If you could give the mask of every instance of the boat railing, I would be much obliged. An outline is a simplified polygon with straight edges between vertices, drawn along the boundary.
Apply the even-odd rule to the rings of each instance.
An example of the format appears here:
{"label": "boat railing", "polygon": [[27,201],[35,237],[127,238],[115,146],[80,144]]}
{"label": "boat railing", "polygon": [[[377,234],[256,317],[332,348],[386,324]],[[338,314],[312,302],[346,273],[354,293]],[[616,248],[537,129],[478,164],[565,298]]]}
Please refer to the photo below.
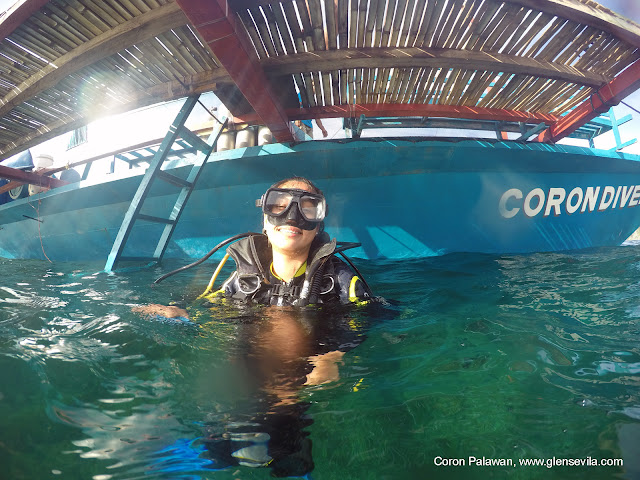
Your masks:
{"label": "boat railing", "polygon": [[[448,129],[462,132],[470,130],[487,132],[487,136],[494,136],[499,140],[509,140],[508,134],[518,134],[512,136],[515,141],[526,141],[548,126],[544,123],[538,124],[527,122],[522,122],[476,119],[433,117],[368,117],[362,114],[358,117],[348,117],[343,119],[343,129],[353,138],[360,138],[364,130],[407,129],[417,130],[422,129]],[[588,141],[590,148],[595,148],[594,139],[612,130],[615,144],[610,150],[619,151],[637,142],[635,138],[622,142],[619,127],[633,119],[630,114],[618,119],[611,108],[609,111],[597,117],[582,126],[568,137]]]}

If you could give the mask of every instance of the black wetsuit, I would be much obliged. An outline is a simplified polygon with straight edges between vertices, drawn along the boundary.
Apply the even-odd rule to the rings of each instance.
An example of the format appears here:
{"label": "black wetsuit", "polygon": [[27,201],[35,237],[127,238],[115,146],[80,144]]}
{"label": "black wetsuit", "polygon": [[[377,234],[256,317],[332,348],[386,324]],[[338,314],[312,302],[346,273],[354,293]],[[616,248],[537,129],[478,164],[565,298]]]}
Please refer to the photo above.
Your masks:
{"label": "black wetsuit", "polygon": [[[294,395],[304,384],[313,367],[308,358],[334,351],[346,352],[364,340],[364,322],[354,319],[358,314],[341,306],[372,298],[362,282],[346,264],[335,256],[336,241],[329,241],[327,234],[321,234],[312,243],[305,272],[285,283],[271,272],[271,250],[266,235],[251,236],[230,246],[227,251],[235,260],[237,268],[216,294],[243,304],[282,305],[286,308],[259,307],[249,322],[246,315],[242,317],[234,362],[241,365],[255,382],[254,403],[257,408],[252,411],[236,412],[218,425],[211,425],[205,444],[217,465],[232,464],[259,466],[268,465],[275,476],[302,476],[312,470],[311,442],[305,429],[313,422],[306,412],[310,404],[296,400]],[[288,356],[278,343],[281,339],[284,344],[290,339],[297,345]],[[283,402],[282,397],[292,393],[292,402]],[[321,308],[295,308],[312,304]]]}

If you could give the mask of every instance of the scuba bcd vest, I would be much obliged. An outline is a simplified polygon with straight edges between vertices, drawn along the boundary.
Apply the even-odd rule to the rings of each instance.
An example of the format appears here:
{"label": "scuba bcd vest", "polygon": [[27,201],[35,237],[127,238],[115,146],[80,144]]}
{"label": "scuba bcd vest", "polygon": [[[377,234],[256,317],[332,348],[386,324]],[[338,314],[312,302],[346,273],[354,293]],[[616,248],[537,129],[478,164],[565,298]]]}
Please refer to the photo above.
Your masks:
{"label": "scuba bcd vest", "polygon": [[[305,305],[318,303],[339,302],[348,303],[350,287],[357,288],[356,297],[369,297],[362,283],[345,264],[333,255],[344,248],[338,247],[335,239],[330,240],[326,233],[322,232],[312,242],[304,274],[285,283],[273,276],[270,271],[272,260],[272,250],[265,235],[251,235],[227,247],[227,253],[236,261],[237,269],[223,285],[226,295],[236,300],[275,305]],[[351,281],[355,286],[351,287]]]}

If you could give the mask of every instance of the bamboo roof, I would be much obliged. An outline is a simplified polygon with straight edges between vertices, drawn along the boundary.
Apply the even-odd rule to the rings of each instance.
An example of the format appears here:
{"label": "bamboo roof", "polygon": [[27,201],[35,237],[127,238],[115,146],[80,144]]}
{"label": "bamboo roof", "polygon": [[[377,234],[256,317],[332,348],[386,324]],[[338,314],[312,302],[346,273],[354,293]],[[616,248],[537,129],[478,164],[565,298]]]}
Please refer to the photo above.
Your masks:
{"label": "bamboo roof", "polygon": [[391,116],[457,117],[544,123],[549,126],[537,139],[545,141],[557,140],[640,87],[640,26],[589,0],[176,0],[22,0],[0,16],[0,160],[105,115],[212,90],[238,119],[269,125],[279,141],[292,140],[288,121],[307,118],[352,117],[362,113],[376,117]]}

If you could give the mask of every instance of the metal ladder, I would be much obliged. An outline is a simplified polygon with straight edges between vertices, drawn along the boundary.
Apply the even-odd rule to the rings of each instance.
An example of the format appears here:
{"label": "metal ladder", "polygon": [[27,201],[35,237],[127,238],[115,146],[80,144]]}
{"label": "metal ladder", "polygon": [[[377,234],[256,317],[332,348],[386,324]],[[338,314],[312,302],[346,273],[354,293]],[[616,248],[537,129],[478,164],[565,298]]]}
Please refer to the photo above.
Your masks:
{"label": "metal ladder", "polygon": [[[207,143],[184,126],[192,110],[199,101],[199,94],[188,97],[152,159],[146,172],[134,196],[118,232],[104,269],[105,272],[111,272],[118,263],[123,260],[159,262],[163,256],[183,210],[206,162],[213,150],[220,135],[227,125],[228,119],[220,120],[214,117],[218,124],[214,126]],[[138,257],[122,256],[123,251],[136,220],[140,220],[158,223],[165,225],[152,257]],[[176,202],[168,218],[155,217],[141,213],[142,206],[153,184],[156,179],[160,179],[180,188]],[[162,165],[171,153],[172,145],[179,139],[185,141],[198,151],[194,164],[188,176],[184,179],[161,170]]]}

